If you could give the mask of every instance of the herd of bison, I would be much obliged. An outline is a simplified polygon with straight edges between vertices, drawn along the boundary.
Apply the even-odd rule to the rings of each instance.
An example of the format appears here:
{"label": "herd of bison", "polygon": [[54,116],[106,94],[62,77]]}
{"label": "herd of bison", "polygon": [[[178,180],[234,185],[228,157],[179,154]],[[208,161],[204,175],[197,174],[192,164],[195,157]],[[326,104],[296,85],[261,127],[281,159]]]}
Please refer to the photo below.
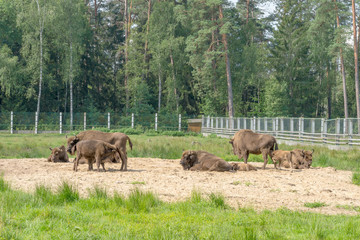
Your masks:
{"label": "herd of bison", "polygon": [[[232,146],[234,154],[244,159],[244,163],[229,163],[222,159],[212,154],[205,151],[196,151],[188,150],[183,152],[180,162],[184,170],[201,171],[245,171],[256,170],[255,167],[247,163],[249,154],[262,154],[264,161],[263,168],[264,170],[268,160],[268,156],[273,160],[275,169],[283,167],[297,169],[311,168],[313,151],[309,151],[300,149],[295,149],[291,151],[278,150],[278,146],[275,138],[271,135],[255,133],[250,130],[244,129],[235,133],[229,142]],[[104,164],[107,162],[113,162],[122,163],[120,170],[127,171],[127,155],[126,146],[128,141],[132,150],[132,143],[130,139],[126,134],[118,132],[113,133],[109,133],[93,130],[87,130],[67,139],[67,149],[63,146],[54,148],[50,148],[52,154],[46,159],[50,162],[69,162],[68,153],[76,156],[72,170],[77,171],[79,163],[88,163],[88,171],[93,170],[93,164],[96,163],[97,169],[100,172],[100,164],[105,172],[106,170]]]}

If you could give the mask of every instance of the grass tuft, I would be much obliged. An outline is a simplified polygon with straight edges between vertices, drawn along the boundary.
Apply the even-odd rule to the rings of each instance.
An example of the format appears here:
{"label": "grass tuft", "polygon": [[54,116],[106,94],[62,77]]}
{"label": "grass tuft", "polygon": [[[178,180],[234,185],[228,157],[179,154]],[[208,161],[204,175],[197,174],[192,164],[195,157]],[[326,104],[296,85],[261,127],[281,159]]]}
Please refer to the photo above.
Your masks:
{"label": "grass tuft", "polygon": [[160,201],[153,193],[149,192],[144,192],[136,188],[129,194],[128,198],[125,203],[126,207],[127,208],[129,212],[149,212],[151,208],[160,205]]}
{"label": "grass tuft", "polygon": [[0,192],[4,192],[9,190],[10,189],[10,185],[3,179],[3,174],[1,174],[0,177]]}
{"label": "grass tuft", "polygon": [[35,189],[35,193],[34,194],[35,198],[40,200],[45,203],[51,204],[51,203],[55,202],[55,196],[51,190],[50,187],[48,187],[44,185],[37,185]]}
{"label": "grass tuft", "polygon": [[356,185],[360,185],[360,172],[355,172],[357,173],[353,173],[352,178],[352,183]]}
{"label": "grass tuft", "polygon": [[59,202],[73,202],[79,200],[79,193],[76,188],[67,182],[65,181],[64,180],[60,186],[59,185],[57,197]]}
{"label": "grass tuft", "polygon": [[106,189],[104,187],[96,186],[95,186],[93,190],[89,190],[89,197],[92,198],[100,199],[104,199],[108,198],[108,195]]}
{"label": "grass tuft", "polygon": [[328,205],[323,202],[311,202],[313,203],[307,202],[309,203],[305,203],[304,206],[310,208],[318,208],[323,207]]}
{"label": "grass tuft", "polygon": [[209,200],[211,204],[215,206],[216,208],[227,209],[229,208],[229,206],[225,204],[225,197],[223,195],[219,194],[217,194],[211,193],[209,196]]}

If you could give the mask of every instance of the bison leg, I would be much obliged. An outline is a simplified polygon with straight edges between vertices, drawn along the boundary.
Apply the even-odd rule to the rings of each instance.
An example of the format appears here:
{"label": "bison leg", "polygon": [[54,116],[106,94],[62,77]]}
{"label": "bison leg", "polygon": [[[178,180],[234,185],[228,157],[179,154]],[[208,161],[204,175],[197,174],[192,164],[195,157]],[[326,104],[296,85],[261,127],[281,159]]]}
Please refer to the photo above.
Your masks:
{"label": "bison leg", "polygon": [[81,154],[78,150],[77,155],[77,156],[75,160],[74,161],[74,165],[73,169],[76,173],[77,169],[78,165],[79,165],[79,159],[81,158]]}
{"label": "bison leg", "polygon": [[243,157],[244,159],[244,163],[247,164],[248,156],[249,156],[249,152],[248,151],[244,151]]}
{"label": "bison leg", "polygon": [[268,161],[268,151],[267,150],[263,150],[262,153],[264,161],[264,164],[262,168],[265,169],[266,166]]}
{"label": "bison leg", "polygon": [[106,171],[106,170],[104,166],[104,163],[101,163],[102,167],[104,171],[105,173]]}

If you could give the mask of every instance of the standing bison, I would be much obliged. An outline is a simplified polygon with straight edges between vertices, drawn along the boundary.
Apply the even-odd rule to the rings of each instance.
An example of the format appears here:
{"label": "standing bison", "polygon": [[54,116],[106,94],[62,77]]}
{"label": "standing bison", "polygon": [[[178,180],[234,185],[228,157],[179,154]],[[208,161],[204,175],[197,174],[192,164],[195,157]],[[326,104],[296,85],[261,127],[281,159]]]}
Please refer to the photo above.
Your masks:
{"label": "standing bison", "polygon": [[235,133],[234,137],[228,142],[232,144],[234,154],[240,158],[238,159],[244,158],[244,163],[247,163],[248,157],[250,153],[258,155],[258,154],[262,154],[264,160],[264,164],[262,168],[264,169],[268,161],[268,154],[271,158],[274,150],[277,150],[278,148],[276,140],[273,136],[265,134],[254,133],[253,131],[247,129],[243,129]]}
{"label": "standing bison", "polygon": [[85,140],[100,140],[111,144],[114,145],[121,150],[124,155],[124,159],[125,158],[122,162],[121,170],[123,170],[127,171],[127,157],[126,144],[128,140],[130,148],[131,150],[132,148],[132,143],[130,139],[126,134],[118,132],[113,133],[109,133],[93,130],[89,130],[81,132],[74,137],[70,137],[67,141],[68,144],[67,149],[68,152],[73,155],[75,151],[74,150],[74,146],[79,142]]}
{"label": "standing bison", "polygon": [[64,146],[62,145],[63,146],[52,148],[48,148],[51,150],[51,154],[48,158],[47,161],[50,162],[69,162],[69,159],[66,151]]}
{"label": "standing bison", "polygon": [[252,166],[246,163],[246,166],[236,164],[236,163],[231,164],[220,158],[212,154],[205,151],[184,151],[180,163],[184,170],[199,171],[220,171],[218,172],[230,171],[243,170],[241,171],[257,170]]}
{"label": "standing bison", "polygon": [[102,166],[104,171],[106,171],[104,165],[105,162],[111,162],[113,158],[120,159],[124,162],[124,155],[119,148],[114,145],[105,142],[100,140],[84,140],[79,142],[75,145],[75,149],[77,153],[76,161],[75,159],[74,164],[73,170],[76,171],[81,158],[85,158],[88,162],[89,165],[88,170],[93,170],[93,163],[95,162],[97,166],[97,170],[99,171],[100,163]]}

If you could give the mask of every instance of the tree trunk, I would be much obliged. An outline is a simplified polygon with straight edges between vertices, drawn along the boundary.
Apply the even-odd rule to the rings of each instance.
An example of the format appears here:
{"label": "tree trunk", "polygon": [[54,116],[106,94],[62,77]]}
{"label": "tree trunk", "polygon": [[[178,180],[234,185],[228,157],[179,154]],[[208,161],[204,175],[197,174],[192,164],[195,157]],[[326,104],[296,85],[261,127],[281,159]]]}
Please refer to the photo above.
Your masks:
{"label": "tree trunk", "polygon": [[[227,84],[228,94],[228,103],[229,117],[233,118],[234,116],[233,100],[232,85],[231,75],[230,68],[230,60],[228,54],[228,50],[227,37],[225,33],[223,34],[222,35],[222,39],[224,46],[225,57],[226,65]],[[219,7],[220,17],[219,17],[222,22],[223,19],[223,15],[222,8],[221,4]]]}
{"label": "tree trunk", "polygon": [[[344,106],[344,112],[345,118],[346,120],[349,116],[348,115],[348,110],[347,95],[346,82],[345,65],[344,67],[343,51],[341,47],[340,48],[340,57],[341,71],[343,87]],[[338,9],[336,4],[336,0],[334,0],[336,12],[336,16],[337,26],[338,30],[340,27],[340,22],[339,20]],[[347,127],[348,127],[345,122],[345,132],[348,132]]]}
{"label": "tree trunk", "polygon": [[72,38],[70,35],[70,61],[69,76],[70,94],[70,128],[72,131],[73,123],[73,71],[73,49],[72,42]]}
{"label": "tree trunk", "polygon": [[250,5],[249,7],[250,3],[250,0],[247,0],[246,5],[246,26],[248,24],[249,16],[249,9]]}
{"label": "tree trunk", "polygon": [[174,94],[176,101],[176,112],[179,113],[179,98],[176,87],[176,81],[175,70],[173,56],[171,50],[170,51],[170,58],[172,69],[173,82],[174,90]]}
{"label": "tree trunk", "polygon": [[147,22],[146,35],[145,39],[144,56],[144,64],[146,73],[145,74],[145,79],[149,78],[148,77],[148,69],[149,71],[147,55],[148,43],[148,39],[149,29],[150,21],[151,5],[151,0],[148,0],[148,11]]}
{"label": "tree trunk", "polygon": [[355,81],[356,99],[356,104],[358,123],[358,132],[360,128],[360,107],[359,90],[359,86],[358,67],[358,57],[357,38],[356,21],[355,4],[355,0],[352,0],[352,8],[353,26],[353,31],[354,49],[354,55],[355,73]]}
{"label": "tree trunk", "polygon": [[159,90],[158,93],[158,113],[160,113],[161,107],[161,96],[162,88],[161,73],[161,65],[159,61],[159,67],[158,80],[159,78],[158,85]]}
{"label": "tree trunk", "polygon": [[128,11],[127,0],[125,0],[125,12],[124,16],[125,20],[125,70],[124,81],[125,93],[126,101],[125,103],[126,115],[128,114],[129,104],[129,99],[128,80],[127,66],[128,62],[128,40],[129,30]]}
{"label": "tree trunk", "polygon": [[[41,8],[40,10],[39,0],[36,0],[39,17],[39,31],[40,49],[40,60],[39,87],[38,97],[37,104],[37,117],[39,117],[40,109],[41,96],[42,88],[43,68],[43,36],[44,22],[44,18],[45,16],[41,14]],[[37,125],[38,119],[39,118],[35,119]]]}

